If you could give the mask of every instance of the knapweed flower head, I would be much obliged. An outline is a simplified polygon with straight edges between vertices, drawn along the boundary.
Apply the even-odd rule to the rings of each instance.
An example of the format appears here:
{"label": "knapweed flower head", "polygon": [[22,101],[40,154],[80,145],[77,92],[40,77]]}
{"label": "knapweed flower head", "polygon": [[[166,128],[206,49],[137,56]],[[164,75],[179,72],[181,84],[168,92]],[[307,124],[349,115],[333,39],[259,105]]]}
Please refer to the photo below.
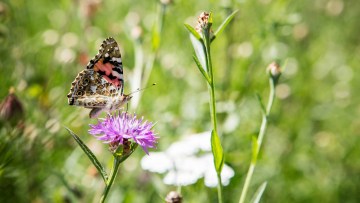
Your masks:
{"label": "knapweed flower head", "polygon": [[125,151],[129,149],[131,143],[135,143],[141,146],[148,155],[148,148],[154,148],[158,138],[152,129],[154,125],[152,122],[144,121],[143,117],[139,119],[137,117],[135,114],[131,115],[126,112],[118,112],[113,115],[109,114],[105,119],[99,119],[97,124],[90,125],[91,129],[90,128],[89,133],[96,137],[97,139],[109,144],[111,152],[116,152],[117,148],[122,145]]}

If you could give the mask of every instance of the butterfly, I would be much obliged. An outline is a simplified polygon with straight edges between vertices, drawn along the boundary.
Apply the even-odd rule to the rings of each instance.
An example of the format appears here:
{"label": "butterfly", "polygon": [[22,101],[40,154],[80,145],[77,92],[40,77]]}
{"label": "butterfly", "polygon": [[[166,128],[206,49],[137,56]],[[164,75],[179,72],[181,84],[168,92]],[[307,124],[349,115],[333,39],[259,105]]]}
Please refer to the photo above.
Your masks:
{"label": "butterfly", "polygon": [[124,85],[122,60],[119,47],[116,41],[111,36],[110,38],[105,39],[101,45],[98,53],[94,58],[89,61],[86,68],[79,73],[71,85],[70,91],[67,96],[69,105],[82,106],[86,108],[90,108],[91,110],[89,114],[90,118],[96,118],[103,111],[112,111],[118,109],[133,97],[123,93]]}

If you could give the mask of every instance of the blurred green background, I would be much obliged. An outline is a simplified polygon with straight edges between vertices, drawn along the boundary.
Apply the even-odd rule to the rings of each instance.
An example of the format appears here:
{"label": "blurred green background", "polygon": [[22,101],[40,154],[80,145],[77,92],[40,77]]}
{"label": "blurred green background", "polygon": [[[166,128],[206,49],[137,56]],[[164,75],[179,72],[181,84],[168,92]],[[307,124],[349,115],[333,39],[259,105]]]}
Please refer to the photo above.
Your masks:
{"label": "blurred green background", "polygon": [[[88,124],[96,121],[88,118],[88,110],[68,105],[66,96],[76,75],[97,52],[102,40],[110,36],[114,37],[120,45],[125,69],[125,92],[157,82],[156,86],[134,95],[134,100],[139,99],[139,104],[130,103],[130,110],[156,123],[155,129],[161,137],[156,151],[161,151],[185,135],[206,131],[211,128],[206,84],[192,59],[193,49],[184,23],[195,25],[198,15],[203,11],[213,11],[215,30],[233,10],[240,9],[231,23],[212,45],[212,51],[218,106],[218,115],[226,161],[236,173],[228,186],[224,187],[225,202],[238,202],[251,155],[251,136],[257,135],[262,115],[255,96],[258,92],[266,102],[269,89],[265,68],[276,59],[284,68],[277,90],[277,95],[261,154],[248,195],[249,200],[261,183],[268,181],[262,202],[360,202],[360,150],[359,145],[360,117],[359,94],[360,80],[356,79],[359,73],[360,43],[360,0],[308,0],[274,1],[270,0],[206,1],[184,1],[176,0],[171,3],[154,1],[125,0],[121,1],[111,0],[46,1],[6,0],[0,2],[0,97],[3,101],[13,86],[18,100],[23,104],[24,114],[20,123],[2,119],[0,133],[0,202],[97,202],[101,195],[104,185],[96,170],[63,126],[68,127],[78,134],[108,168],[111,164],[111,156],[106,146],[87,134]],[[167,193],[177,188],[162,184],[162,175],[152,174],[141,169],[140,160],[146,154],[138,149],[121,167],[115,184],[111,191],[109,202],[161,202]],[[185,202],[217,202],[216,188],[205,188],[202,180],[193,185],[181,188]],[[146,73],[146,67],[152,67],[148,80],[134,71],[136,67]]]}

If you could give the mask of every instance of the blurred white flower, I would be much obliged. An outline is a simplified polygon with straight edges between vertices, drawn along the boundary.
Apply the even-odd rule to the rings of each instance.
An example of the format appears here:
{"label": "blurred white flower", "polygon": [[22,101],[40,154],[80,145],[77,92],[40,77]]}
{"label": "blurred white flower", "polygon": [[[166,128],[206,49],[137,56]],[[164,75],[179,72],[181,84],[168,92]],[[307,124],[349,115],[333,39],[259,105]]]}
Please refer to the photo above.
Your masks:
{"label": "blurred white flower", "polygon": [[[172,144],[165,152],[153,152],[141,159],[141,165],[143,169],[163,174],[166,173],[166,174],[163,180],[165,184],[171,185],[182,186],[188,185],[196,183],[199,179],[204,177],[204,182],[207,187],[217,187],[217,179],[216,172],[213,165],[213,158],[211,152],[211,145],[210,140],[211,132],[204,132],[202,133],[188,136],[181,140]],[[231,179],[234,175],[234,170],[225,164],[224,165],[221,175],[223,185],[228,185]]]}

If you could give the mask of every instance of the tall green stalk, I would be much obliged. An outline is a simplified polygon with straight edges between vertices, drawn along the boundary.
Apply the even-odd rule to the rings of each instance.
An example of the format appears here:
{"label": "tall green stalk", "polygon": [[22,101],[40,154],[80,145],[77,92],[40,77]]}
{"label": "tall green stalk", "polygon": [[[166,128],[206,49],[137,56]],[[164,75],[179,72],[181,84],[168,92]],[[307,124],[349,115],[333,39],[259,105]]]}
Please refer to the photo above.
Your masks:
{"label": "tall green stalk", "polygon": [[195,54],[193,58],[199,70],[202,74],[208,85],[209,95],[209,102],[211,121],[213,129],[211,135],[211,145],[212,153],[214,160],[214,167],[217,174],[218,184],[217,188],[218,194],[218,202],[223,203],[222,188],[221,173],[224,162],[224,154],[220,139],[218,133],[217,128],[216,105],[215,88],[214,81],[214,77],[212,65],[210,45],[216,38],[224,29],[234,17],[237,11],[235,11],[226,18],[214,34],[211,29],[212,23],[212,14],[210,13],[204,12],[200,14],[196,28],[194,28],[186,23],[185,26],[190,33],[190,38],[194,48]]}
{"label": "tall green stalk", "polygon": [[[209,37],[210,32],[205,32],[205,44],[206,62],[208,74],[210,78],[210,83],[208,83],[208,86],[210,101],[209,103],[210,109],[211,120],[213,128],[213,132],[211,136],[218,136],[217,129],[216,105],[215,89],[213,73],[212,66],[211,54],[210,45],[210,35]],[[218,198],[218,202],[221,203],[223,202],[222,191],[221,171],[217,170],[215,160],[215,156],[213,153],[214,159],[214,166],[217,173],[218,185],[217,184]]]}
{"label": "tall green stalk", "polygon": [[136,144],[131,144],[129,147],[129,151],[125,151],[123,148],[118,151],[124,150],[120,153],[115,153],[113,156],[113,164],[110,176],[106,181],[105,184],[106,185],[102,196],[100,201],[101,203],[105,202],[105,198],[106,199],[111,187],[112,187],[114,181],[118,172],[119,167],[122,162],[123,162],[134,152],[138,145]]}
{"label": "tall green stalk", "polygon": [[117,175],[119,167],[121,162],[119,157],[118,156],[114,156],[113,159],[113,167],[110,176],[105,183],[106,185],[102,196],[100,201],[101,203],[105,202],[105,200],[110,190]]}
{"label": "tall green stalk", "polygon": [[275,96],[275,87],[278,79],[280,75],[280,70],[278,66],[277,66],[275,71],[279,71],[276,73],[274,73],[269,70],[269,87],[270,85],[269,99],[267,104],[266,109],[264,107],[261,102],[262,108],[263,109],[262,114],[262,121],[260,129],[258,136],[254,140],[253,145],[253,151],[251,163],[248,170],[245,181],[244,186],[242,190],[240,198],[239,203],[244,203],[249,187],[256,165],[258,157],[259,152],[263,141],[267,126],[268,122],[268,118],[272,107]]}
{"label": "tall green stalk", "polygon": [[[210,45],[210,38],[209,33],[211,32],[206,32],[205,37],[205,42],[206,62],[208,69],[208,73],[210,77],[210,83],[208,83],[209,94],[210,98],[210,103],[209,101],[211,120],[213,128],[213,132],[211,136],[218,136],[217,126],[216,107],[215,87],[212,66],[211,54]],[[223,202],[222,189],[221,172],[222,171],[217,169],[215,160],[215,156],[213,153],[214,159],[214,166],[217,173],[218,185],[217,184],[218,198],[218,202],[221,203]]]}

